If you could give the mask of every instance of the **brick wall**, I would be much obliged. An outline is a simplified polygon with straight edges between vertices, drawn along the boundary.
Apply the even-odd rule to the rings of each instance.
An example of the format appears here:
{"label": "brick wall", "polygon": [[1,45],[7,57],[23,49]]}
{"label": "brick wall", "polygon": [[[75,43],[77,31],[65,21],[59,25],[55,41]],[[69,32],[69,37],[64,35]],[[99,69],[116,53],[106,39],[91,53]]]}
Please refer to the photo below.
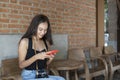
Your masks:
{"label": "brick wall", "polygon": [[42,13],[48,16],[50,20],[53,33],[54,34],[68,34],[69,43],[68,44],[69,48],[78,47],[82,47],[95,46],[96,44],[96,12],[95,1],[97,0],[0,0],[0,34],[23,34],[28,26],[30,21],[35,14]]}

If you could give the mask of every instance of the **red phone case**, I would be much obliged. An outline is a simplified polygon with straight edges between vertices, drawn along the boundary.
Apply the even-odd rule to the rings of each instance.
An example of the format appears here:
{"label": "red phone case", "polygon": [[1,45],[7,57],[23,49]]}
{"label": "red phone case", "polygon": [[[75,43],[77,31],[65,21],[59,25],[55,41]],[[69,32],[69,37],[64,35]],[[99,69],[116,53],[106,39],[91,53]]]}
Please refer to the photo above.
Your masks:
{"label": "red phone case", "polygon": [[48,55],[53,55],[57,53],[58,52],[60,51],[57,50],[52,50],[48,52]]}

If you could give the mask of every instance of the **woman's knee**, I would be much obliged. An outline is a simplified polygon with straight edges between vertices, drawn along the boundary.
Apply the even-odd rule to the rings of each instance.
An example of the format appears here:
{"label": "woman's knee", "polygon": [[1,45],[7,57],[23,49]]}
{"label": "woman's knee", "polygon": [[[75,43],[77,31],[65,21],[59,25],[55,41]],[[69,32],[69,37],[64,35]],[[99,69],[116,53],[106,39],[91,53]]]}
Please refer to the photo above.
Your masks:
{"label": "woman's knee", "polygon": [[29,70],[23,70],[21,75],[23,80],[34,79],[35,77],[35,75],[33,71]]}
{"label": "woman's knee", "polygon": [[54,80],[65,80],[63,77],[59,76],[48,76]]}

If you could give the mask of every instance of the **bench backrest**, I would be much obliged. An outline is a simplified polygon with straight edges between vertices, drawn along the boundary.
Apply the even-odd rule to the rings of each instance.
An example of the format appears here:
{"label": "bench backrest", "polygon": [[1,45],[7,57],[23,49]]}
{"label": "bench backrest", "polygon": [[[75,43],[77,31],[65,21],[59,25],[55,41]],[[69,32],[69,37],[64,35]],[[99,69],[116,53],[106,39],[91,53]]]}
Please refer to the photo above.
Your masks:
{"label": "bench backrest", "polygon": [[19,68],[18,59],[19,58],[10,58],[12,59],[8,59],[2,60],[2,66],[1,64],[2,71],[2,75],[5,76],[12,75],[16,75],[21,73],[21,69]]}

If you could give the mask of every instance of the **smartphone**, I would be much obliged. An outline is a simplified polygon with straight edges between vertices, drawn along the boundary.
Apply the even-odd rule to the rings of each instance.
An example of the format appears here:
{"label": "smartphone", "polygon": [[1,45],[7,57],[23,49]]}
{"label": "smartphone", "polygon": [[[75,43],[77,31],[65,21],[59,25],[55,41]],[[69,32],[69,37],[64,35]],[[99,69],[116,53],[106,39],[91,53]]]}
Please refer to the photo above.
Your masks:
{"label": "smartphone", "polygon": [[50,55],[54,55],[60,51],[56,50],[50,50],[52,51],[48,51],[47,54]]}

